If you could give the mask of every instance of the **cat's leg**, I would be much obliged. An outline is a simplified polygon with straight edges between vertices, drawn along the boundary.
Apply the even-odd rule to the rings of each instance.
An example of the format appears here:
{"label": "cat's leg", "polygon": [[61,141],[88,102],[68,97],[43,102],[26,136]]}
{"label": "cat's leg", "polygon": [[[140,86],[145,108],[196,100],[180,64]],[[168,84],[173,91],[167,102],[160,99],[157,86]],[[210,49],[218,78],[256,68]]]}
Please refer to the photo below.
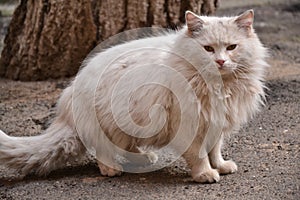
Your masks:
{"label": "cat's leg", "polygon": [[191,146],[183,155],[184,158],[191,169],[191,175],[194,181],[202,183],[210,183],[217,182],[221,179],[220,178],[218,171],[212,168],[209,161],[208,154],[206,157],[202,158],[199,157],[199,145],[197,145],[193,143]]}
{"label": "cat's leg", "polygon": [[[122,173],[123,169],[122,167],[115,159],[116,152],[111,149],[112,150],[101,151],[102,153],[101,155],[97,155],[97,163],[102,176],[107,176],[111,177],[116,176],[120,176]],[[103,153],[104,152],[106,153]]]}
{"label": "cat's leg", "polygon": [[[119,176],[122,174],[122,170],[123,170],[122,166],[116,162],[113,156],[114,155],[107,154],[101,159],[106,159],[104,163],[98,160],[97,162],[101,173],[103,176],[107,176],[111,177],[115,176]],[[135,146],[125,150],[136,153],[139,153],[139,156],[132,156],[129,154],[124,155],[126,159],[127,159],[134,164],[139,165],[147,165],[155,163],[158,159],[157,155],[153,152],[142,152]]]}
{"label": "cat's leg", "polygon": [[209,154],[209,159],[212,167],[218,170],[219,173],[223,175],[225,174],[229,174],[233,173],[237,171],[237,165],[231,160],[227,160],[227,161],[223,159],[221,152],[223,140],[223,135],[222,135]]}
{"label": "cat's leg", "polygon": [[101,175],[106,176],[112,177],[116,176],[120,176],[122,173],[122,166],[116,163],[107,165],[103,164],[101,161],[97,160],[98,166],[100,170],[101,174]]}

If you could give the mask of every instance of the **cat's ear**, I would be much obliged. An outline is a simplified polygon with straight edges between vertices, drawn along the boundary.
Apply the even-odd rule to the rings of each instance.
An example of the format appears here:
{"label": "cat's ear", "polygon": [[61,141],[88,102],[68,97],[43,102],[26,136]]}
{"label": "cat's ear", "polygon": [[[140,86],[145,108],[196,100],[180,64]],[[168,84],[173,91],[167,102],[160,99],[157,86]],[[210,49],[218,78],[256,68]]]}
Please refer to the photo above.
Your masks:
{"label": "cat's ear", "polygon": [[198,31],[203,27],[204,22],[199,16],[194,13],[190,11],[186,11],[185,15],[186,23],[187,27],[189,32],[193,32]]}
{"label": "cat's ear", "polygon": [[248,30],[250,30],[252,27],[254,19],[254,11],[251,9],[246,11],[240,15],[235,19],[235,23],[239,26],[237,27],[246,28]]}

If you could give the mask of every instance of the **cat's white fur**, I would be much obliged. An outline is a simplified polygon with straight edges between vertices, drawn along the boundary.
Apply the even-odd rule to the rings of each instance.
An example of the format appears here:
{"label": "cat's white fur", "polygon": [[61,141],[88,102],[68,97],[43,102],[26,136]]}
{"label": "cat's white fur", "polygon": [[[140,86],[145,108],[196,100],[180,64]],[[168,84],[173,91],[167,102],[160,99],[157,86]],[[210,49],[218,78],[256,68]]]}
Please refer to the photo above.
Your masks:
{"label": "cat's white fur", "polygon": [[[188,109],[189,104],[198,107],[199,115],[199,126],[195,137],[183,156],[191,169],[191,175],[196,182],[210,182],[219,181],[219,174],[227,174],[237,171],[237,166],[232,160],[226,161],[222,158],[221,151],[223,137],[235,131],[259,110],[264,98],[264,72],[267,65],[265,61],[266,51],[252,28],[254,12],[250,10],[237,17],[200,17],[188,11],[186,15],[187,26],[175,33],[170,33],[157,37],[152,37],[133,41],[110,48],[94,55],[85,61],[85,67],[80,71],[71,85],[65,89],[59,100],[57,108],[57,117],[44,134],[32,137],[11,137],[0,131],[0,163],[20,171],[24,174],[34,171],[38,174],[46,174],[51,171],[65,165],[67,160],[80,158],[85,152],[87,147],[96,147],[97,155],[100,151],[99,167],[103,175],[113,176],[120,174],[122,167],[114,164],[114,151],[110,150],[110,146],[99,140],[109,139],[120,148],[132,152],[139,152],[139,146],[150,146],[159,148],[169,143],[175,135],[180,119],[181,109]],[[143,127],[151,123],[151,130],[157,128],[155,124],[162,127],[155,136],[147,138],[139,138],[124,133],[124,128],[130,131],[129,122],[122,122],[122,118],[127,116],[122,106],[128,106],[121,102],[124,94],[136,90],[130,85],[118,85],[119,94],[114,94],[113,88],[123,75],[145,63],[151,63],[156,66],[163,64],[170,67],[181,74],[190,85],[198,101],[188,101],[183,99],[186,108],[178,108],[179,103],[174,94],[164,87],[152,85],[140,87],[134,94],[129,103],[129,112],[134,122]],[[215,98],[219,98],[213,88],[193,66],[185,60],[171,53],[175,51],[190,52],[198,58],[193,61],[198,65],[208,65],[202,68],[211,77],[217,76],[212,69],[218,69],[221,75],[224,86],[222,92],[225,113],[221,113],[226,120],[223,125],[222,134],[207,156],[199,157],[199,151],[205,135],[210,125],[220,123],[220,113],[211,103]],[[163,81],[168,85],[177,85],[170,75],[158,71],[152,73],[136,74],[133,82],[141,82],[149,76]],[[163,118],[155,112],[150,121],[149,115],[152,105],[160,104],[164,111]],[[111,103],[116,102],[115,112],[117,121],[121,121],[123,128],[119,127],[112,116]],[[141,153],[149,160],[155,162],[156,158],[152,153]],[[106,68],[106,64],[119,54],[119,60]],[[196,41],[200,50],[189,45],[190,40]],[[150,43],[152,48],[136,50],[140,46],[147,47]],[[205,52],[204,46],[212,47],[213,51]],[[228,50],[228,45],[237,45],[233,50]],[[220,67],[216,60],[223,60],[224,64]],[[183,143],[191,135],[187,135],[182,138]],[[123,52],[131,52],[122,57]],[[156,47],[165,51],[154,50]],[[136,135],[138,131],[132,130]],[[191,129],[186,125],[186,130]],[[109,164],[114,165],[113,169]]]}

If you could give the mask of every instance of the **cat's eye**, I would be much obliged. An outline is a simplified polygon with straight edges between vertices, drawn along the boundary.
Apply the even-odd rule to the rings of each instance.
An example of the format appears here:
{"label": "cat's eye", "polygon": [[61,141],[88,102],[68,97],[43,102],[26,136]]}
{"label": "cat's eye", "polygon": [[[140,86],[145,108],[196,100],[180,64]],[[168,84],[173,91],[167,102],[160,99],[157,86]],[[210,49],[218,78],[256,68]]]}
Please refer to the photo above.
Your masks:
{"label": "cat's eye", "polygon": [[204,46],[204,49],[208,52],[214,52],[214,48],[210,46]]}
{"label": "cat's eye", "polygon": [[233,50],[238,46],[235,44],[231,44],[233,45],[230,45],[225,49],[230,51]]}

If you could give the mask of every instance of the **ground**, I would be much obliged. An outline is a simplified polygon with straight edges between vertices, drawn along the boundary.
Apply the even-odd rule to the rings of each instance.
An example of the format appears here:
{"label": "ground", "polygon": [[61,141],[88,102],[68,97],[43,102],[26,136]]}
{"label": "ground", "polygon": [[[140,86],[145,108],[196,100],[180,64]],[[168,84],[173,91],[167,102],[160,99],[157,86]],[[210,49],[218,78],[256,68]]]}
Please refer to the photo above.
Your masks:
{"label": "ground", "polygon": [[[189,175],[184,162],[180,160],[165,168],[154,172],[142,174],[133,174],[125,173],[122,177],[112,178],[102,177],[99,172],[94,162],[87,163],[58,170],[45,177],[29,176],[22,180],[10,169],[0,167],[0,199],[300,199],[300,154],[299,150],[300,138],[300,49],[300,2],[291,0],[253,1],[246,3],[240,3],[243,1],[223,0],[217,15],[230,15],[237,14],[246,9],[255,8],[255,28],[262,41],[270,50],[271,57],[269,61],[272,67],[269,69],[267,81],[267,103],[260,113],[236,134],[227,139],[224,149],[225,158],[235,160],[239,168],[237,173],[230,175],[222,176],[220,183],[208,184],[199,184],[192,181]],[[34,135],[39,133],[48,126],[55,114],[55,105],[60,93],[68,83],[69,79],[38,82],[22,82],[0,79],[0,129],[11,135]]]}

